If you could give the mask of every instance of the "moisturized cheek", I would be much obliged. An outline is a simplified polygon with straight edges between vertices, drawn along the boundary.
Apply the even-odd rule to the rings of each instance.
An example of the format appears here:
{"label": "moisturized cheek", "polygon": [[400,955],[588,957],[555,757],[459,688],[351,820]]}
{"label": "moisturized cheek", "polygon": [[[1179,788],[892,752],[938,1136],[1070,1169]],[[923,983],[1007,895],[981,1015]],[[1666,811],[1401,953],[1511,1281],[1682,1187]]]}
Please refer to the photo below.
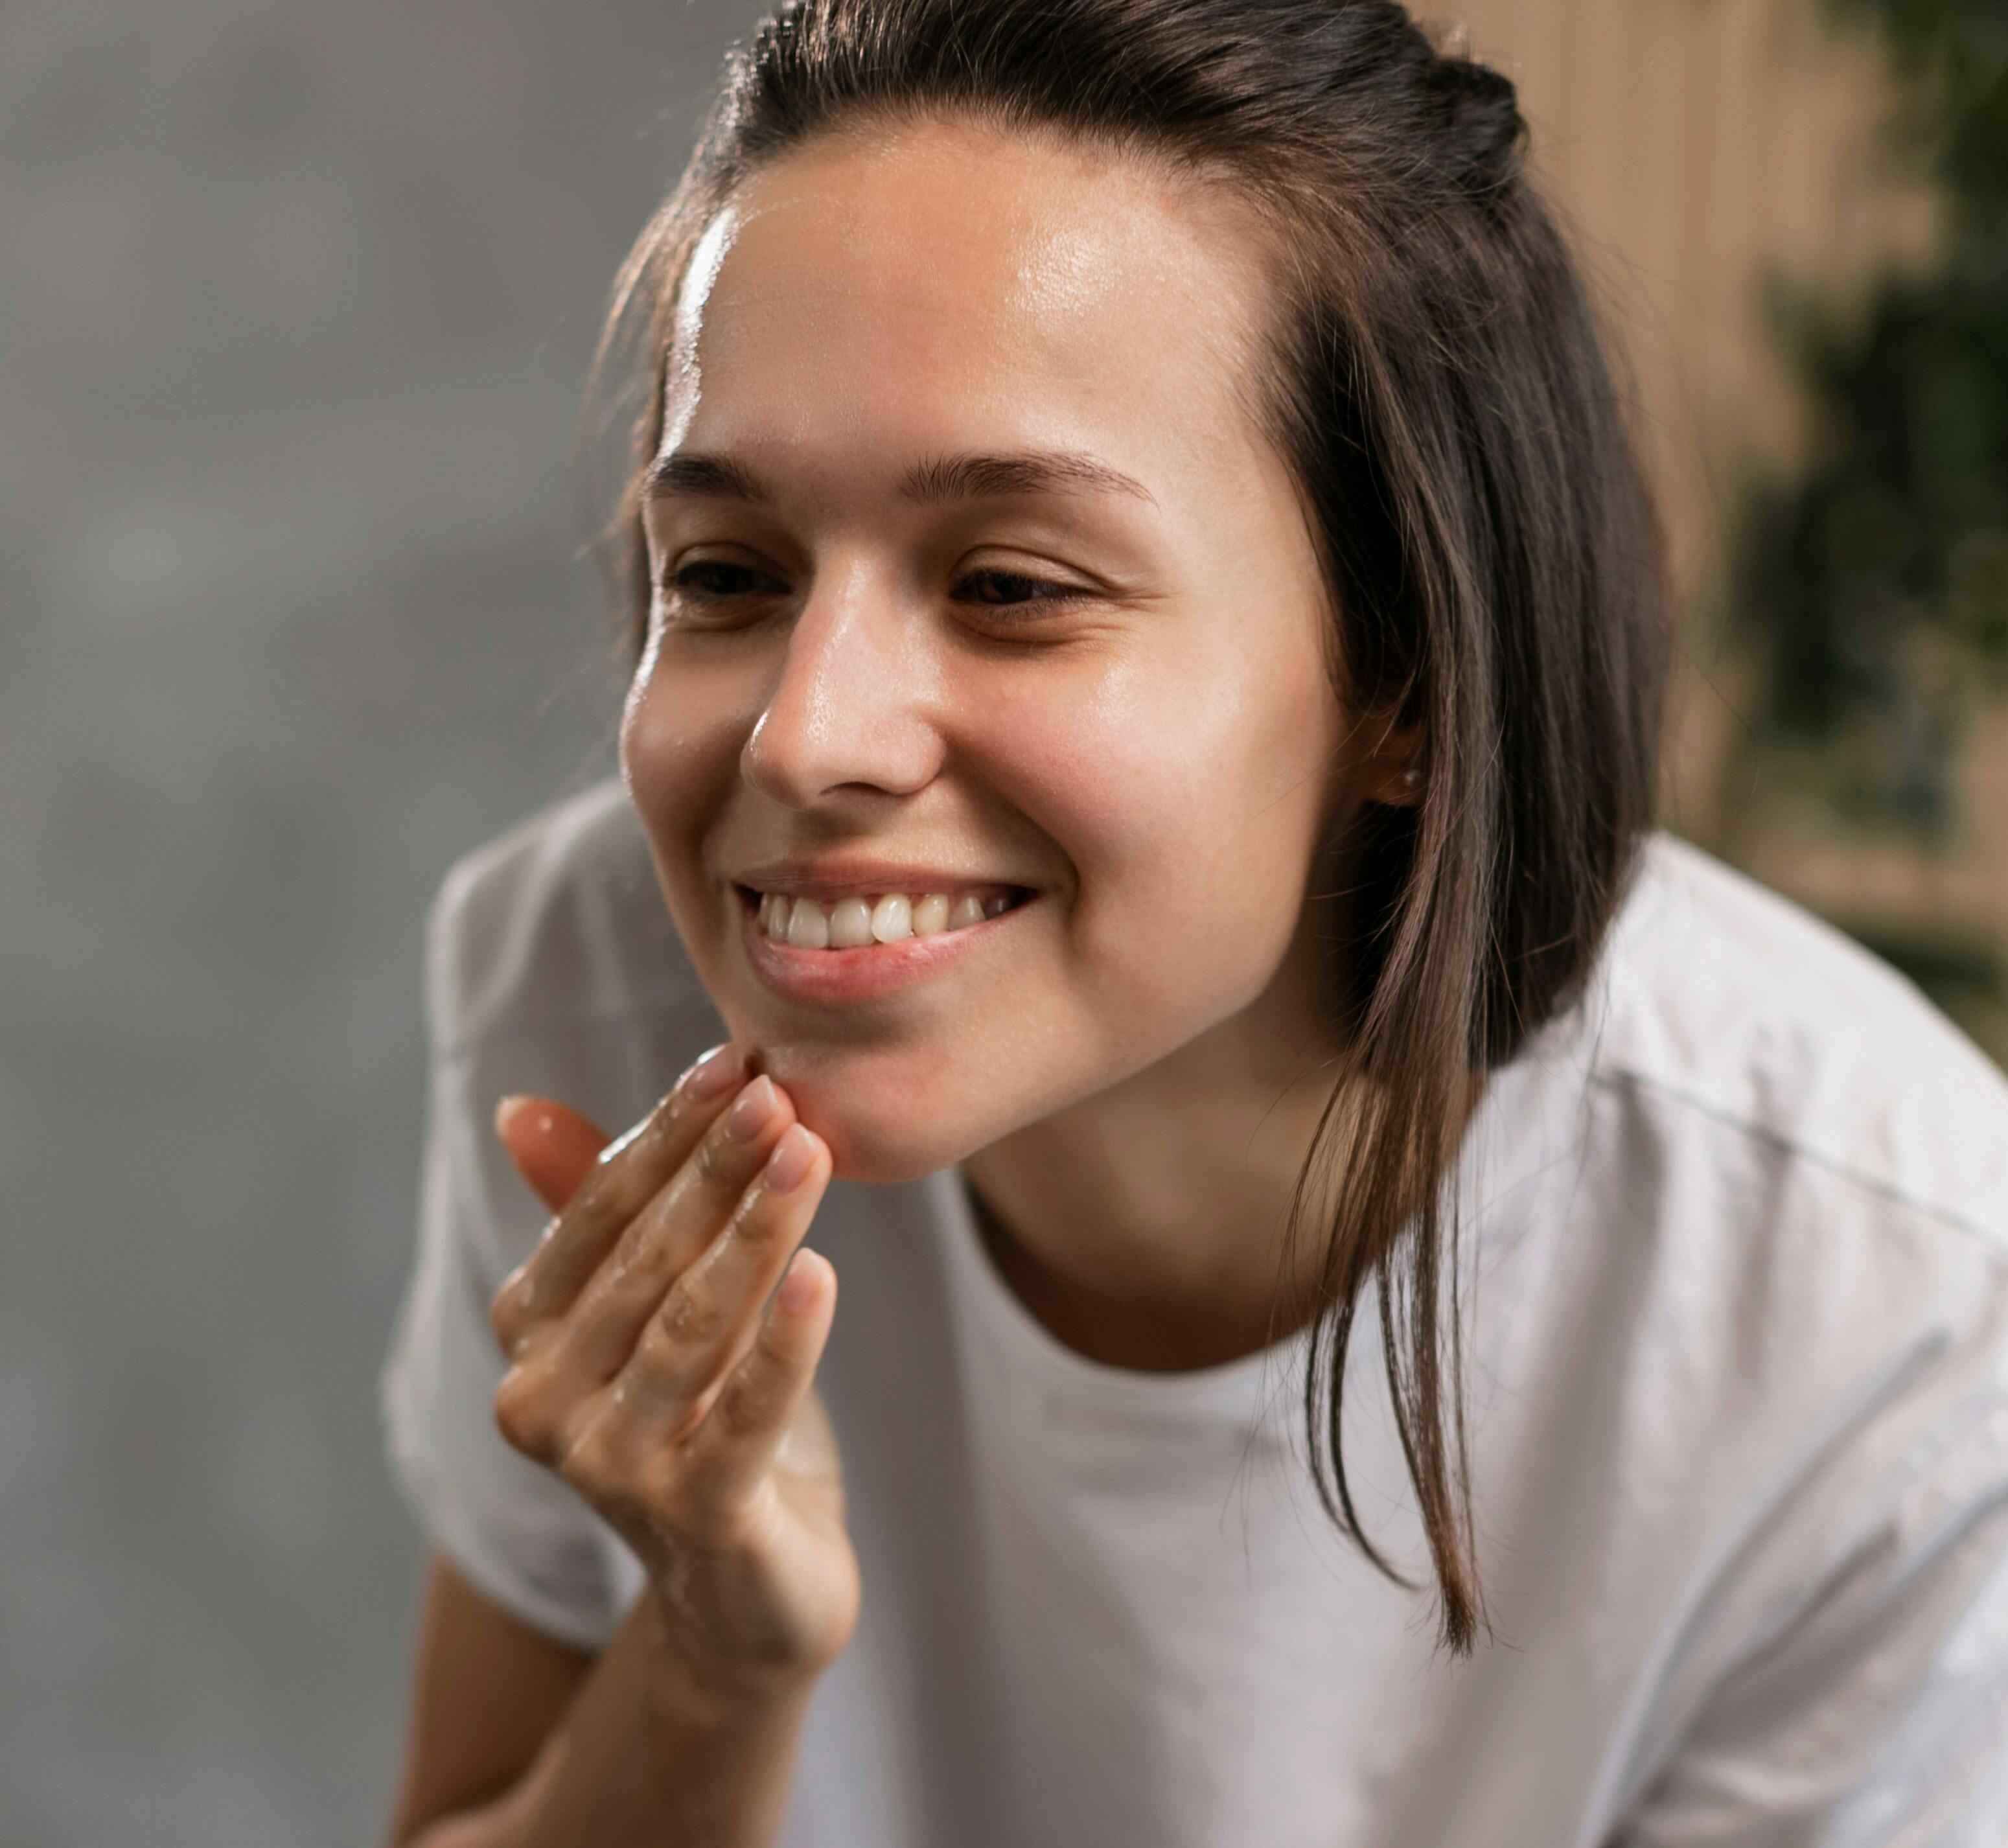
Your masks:
{"label": "moisturized cheek", "polygon": [[661,645],[661,631],[652,609],[641,655],[625,694],[619,732],[620,747],[624,758],[629,736],[638,721],[641,709],[657,670]]}
{"label": "moisturized cheek", "polygon": [[1253,1001],[1269,987],[1296,931],[1322,798],[1321,727],[1315,701],[1298,689],[1300,674],[1228,647],[1186,660],[1144,701],[1109,722],[1109,737],[1125,741],[1101,772],[1106,801],[1123,829],[1118,873],[1111,881],[1112,928],[1133,935],[1138,949],[1124,950],[1129,982],[1139,1008],[1154,1005],[1196,1032]]}
{"label": "moisturized cheek", "polygon": [[1119,741],[1105,772],[1122,787],[1139,847],[1151,851],[1160,881],[1177,885],[1223,854],[1231,861],[1251,723],[1243,675],[1188,661],[1145,684],[1123,689],[1122,711],[1108,716],[1107,736]]}
{"label": "moisturized cheek", "polygon": [[736,685],[715,675],[692,673],[675,666],[645,660],[626,698],[619,737],[619,759],[629,793],[646,821],[688,827],[701,810],[716,810],[736,783],[738,759],[751,726]]}
{"label": "moisturized cheek", "polygon": [[1098,991],[1128,1006],[1158,1007],[1163,985],[1184,980],[1178,955],[1159,960],[1193,919],[1191,873],[1218,829],[1219,793],[1207,766],[1218,741],[1193,730],[1197,694],[1176,661],[1140,652],[1103,664],[1076,686],[1046,687],[1043,698],[1012,713],[997,735],[1008,740],[1009,761],[1027,772],[1009,797],[1068,854],[1078,882],[1068,930]]}

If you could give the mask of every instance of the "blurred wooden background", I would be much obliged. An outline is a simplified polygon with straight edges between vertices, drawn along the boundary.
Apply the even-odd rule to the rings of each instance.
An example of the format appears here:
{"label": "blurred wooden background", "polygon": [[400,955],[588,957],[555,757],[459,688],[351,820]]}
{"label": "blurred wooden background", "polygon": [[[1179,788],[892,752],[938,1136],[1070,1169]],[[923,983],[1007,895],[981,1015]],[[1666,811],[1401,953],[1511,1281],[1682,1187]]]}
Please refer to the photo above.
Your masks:
{"label": "blurred wooden background", "polygon": [[[1752,458],[1788,462],[1817,436],[1766,327],[1761,292],[1767,270],[1822,284],[1844,299],[1882,265],[1928,260],[1939,215],[1929,190],[1894,173],[1880,140],[1892,93],[1880,41],[1867,27],[1837,30],[1815,0],[1454,0],[1418,13],[1515,80],[1533,133],[1533,168],[1575,242],[1635,380],[1642,439],[1661,500],[1686,626],[1666,744],[1666,824],[1820,913],[1903,935],[1925,928],[2008,941],[2008,804],[1987,793],[2008,791],[2008,707],[1980,711],[1961,760],[1962,825],[1946,850],[1849,829],[1734,760],[1752,670],[1722,638],[1714,609],[1741,466]],[[1954,1016],[1997,1059],[2008,1063],[2008,1009],[1978,998]]]}

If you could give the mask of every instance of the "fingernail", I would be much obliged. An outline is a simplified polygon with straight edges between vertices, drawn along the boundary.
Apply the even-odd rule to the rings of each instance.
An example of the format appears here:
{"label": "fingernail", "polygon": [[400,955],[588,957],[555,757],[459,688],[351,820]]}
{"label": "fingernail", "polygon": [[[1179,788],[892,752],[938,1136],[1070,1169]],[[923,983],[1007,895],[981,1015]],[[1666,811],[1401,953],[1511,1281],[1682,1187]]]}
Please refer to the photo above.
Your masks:
{"label": "fingernail", "polygon": [[725,1127],[727,1136],[736,1140],[751,1140],[776,1108],[775,1091],[772,1079],[764,1076],[755,1080],[726,1114]]}
{"label": "fingernail", "polygon": [[778,1141],[767,1162],[765,1184],[769,1191],[782,1193],[791,1190],[805,1178],[813,1161],[813,1145],[806,1130],[798,1123],[791,1125]]}
{"label": "fingernail", "polygon": [[687,1095],[694,1099],[703,1100],[717,1097],[727,1090],[739,1074],[741,1059],[734,1055],[730,1041],[711,1048],[691,1069],[684,1081]]}

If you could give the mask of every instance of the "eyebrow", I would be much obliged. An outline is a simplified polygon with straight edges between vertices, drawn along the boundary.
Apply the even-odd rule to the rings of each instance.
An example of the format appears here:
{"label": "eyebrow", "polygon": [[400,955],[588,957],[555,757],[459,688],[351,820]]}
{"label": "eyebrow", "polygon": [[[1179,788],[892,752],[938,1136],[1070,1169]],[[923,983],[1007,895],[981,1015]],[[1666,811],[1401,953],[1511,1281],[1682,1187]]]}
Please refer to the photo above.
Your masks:
{"label": "eyebrow", "polygon": [[[1081,452],[1027,449],[1004,454],[959,454],[926,458],[907,470],[897,486],[901,497],[919,505],[933,505],[968,500],[1084,491],[1125,494],[1157,506],[1155,497],[1141,482]],[[677,496],[710,498],[772,506],[777,497],[763,479],[744,463],[726,454],[677,453],[658,456],[647,468],[642,485],[644,498],[650,501]]]}

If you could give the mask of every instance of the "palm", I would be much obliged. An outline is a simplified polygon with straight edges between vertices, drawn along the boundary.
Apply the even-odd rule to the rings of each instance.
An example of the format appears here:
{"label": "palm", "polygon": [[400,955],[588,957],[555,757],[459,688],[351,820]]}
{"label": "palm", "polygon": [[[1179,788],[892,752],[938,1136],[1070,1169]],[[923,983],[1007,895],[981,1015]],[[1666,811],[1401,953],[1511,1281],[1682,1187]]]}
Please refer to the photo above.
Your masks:
{"label": "palm", "polygon": [[812,1389],[804,1397],[766,1482],[771,1493],[755,1515],[768,1523],[765,1536],[782,1582],[801,1588],[801,1605],[797,1620],[833,1655],[855,1627],[861,1595],[859,1567],[846,1525],[840,1453],[833,1428],[819,1394]]}
{"label": "palm", "polygon": [[[758,1595],[772,1599],[786,1587],[787,1624],[797,1637],[809,1637],[833,1656],[855,1625],[861,1595],[859,1567],[846,1528],[840,1454],[834,1429],[818,1394],[812,1388],[804,1397],[762,1490],[748,1511],[753,1556],[765,1563]],[[524,1178],[553,1212],[561,1212],[611,1139],[589,1119],[563,1105],[543,1099],[544,1109],[516,1118],[504,1140]]]}

